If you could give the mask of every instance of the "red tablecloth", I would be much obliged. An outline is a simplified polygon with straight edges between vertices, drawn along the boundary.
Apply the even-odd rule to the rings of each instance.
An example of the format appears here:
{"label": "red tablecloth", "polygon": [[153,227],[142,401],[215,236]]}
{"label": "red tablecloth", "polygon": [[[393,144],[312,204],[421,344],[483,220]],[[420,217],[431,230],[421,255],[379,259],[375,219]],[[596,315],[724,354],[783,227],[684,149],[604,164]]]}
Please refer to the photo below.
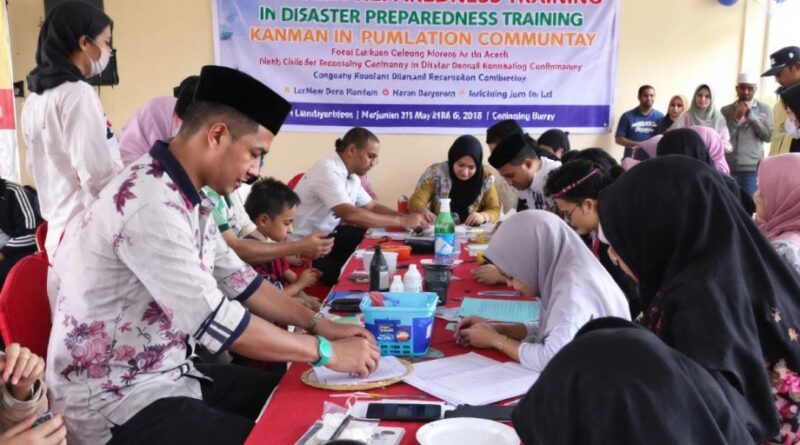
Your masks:
{"label": "red tablecloth", "polygon": [[[300,376],[310,365],[303,363],[294,363],[280,382],[262,416],[253,429],[246,443],[250,445],[261,444],[293,444],[322,414],[323,402],[327,401],[343,405],[346,399],[329,397],[336,392],[309,387],[301,382]],[[451,281],[449,289],[447,306],[459,306],[464,297],[477,297],[478,291],[505,288],[485,286],[479,283],[468,272],[477,265],[474,258],[469,258],[464,250],[461,255],[465,262],[454,268],[454,275],[461,279]],[[441,350],[446,357],[469,352],[470,349],[456,345],[452,337],[453,333],[445,328],[447,322],[441,319],[435,318],[431,347]],[[368,286],[355,284],[346,278],[354,271],[363,267],[360,259],[352,258],[346,266],[339,283],[334,287],[333,291],[368,290]],[[380,425],[405,427],[406,433],[401,444],[417,444],[415,436],[422,423],[398,422],[384,422]],[[369,391],[389,394],[425,394],[411,386],[401,382],[386,388]],[[491,358],[503,361],[509,360],[507,356],[494,350],[473,350]],[[418,263],[422,259],[430,256],[413,255],[410,261],[400,262],[399,264]],[[365,248],[375,244],[375,240],[365,240],[360,247]],[[422,274],[422,267],[418,266]],[[431,396],[430,400],[437,400]]]}

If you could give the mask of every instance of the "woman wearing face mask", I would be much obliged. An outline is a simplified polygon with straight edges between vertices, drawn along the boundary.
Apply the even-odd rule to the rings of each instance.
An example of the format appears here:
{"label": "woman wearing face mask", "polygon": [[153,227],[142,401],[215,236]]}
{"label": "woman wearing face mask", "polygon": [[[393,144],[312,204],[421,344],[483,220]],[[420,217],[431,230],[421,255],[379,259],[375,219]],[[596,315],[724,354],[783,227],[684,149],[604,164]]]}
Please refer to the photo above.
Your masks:
{"label": "woman wearing face mask", "polygon": [[678,94],[680,95],[674,95],[670,100],[668,106],[668,111],[664,118],[659,122],[656,133],[658,135],[662,134],[668,130],[681,115],[689,105],[688,97]]}
{"label": "woman wearing face mask", "polygon": [[692,103],[688,111],[684,113],[673,123],[670,129],[686,128],[693,126],[702,126],[714,129],[722,138],[724,142],[726,152],[730,152],[732,149],[730,142],[730,135],[725,118],[715,107],[713,101],[713,95],[710,86],[702,83],[695,91]]}
{"label": "woman wearing face mask", "polygon": [[460,321],[454,336],[457,342],[463,346],[498,349],[531,371],[541,372],[556,353],[573,339],[578,330],[591,319],[609,316],[630,320],[629,308],[623,293],[609,274],[585,246],[579,236],[553,213],[542,210],[527,210],[511,216],[498,228],[485,253],[502,273],[513,287],[528,297],[539,296],[541,307],[539,320],[521,324],[492,324],[479,317],[467,317]]}
{"label": "woman wearing face mask", "polygon": [[447,161],[431,165],[420,178],[413,194],[409,200],[409,211],[424,214],[437,213],[439,209],[439,199],[447,198],[451,199],[451,211],[457,214],[460,221],[473,226],[496,221],[500,215],[500,203],[494,184],[494,178],[489,169],[482,165],[482,146],[478,138],[468,135],[458,137],[449,150]]}
{"label": "woman wearing face mask", "polygon": [[105,116],[97,94],[85,80],[98,75],[106,68],[111,55],[111,19],[97,8],[80,1],[70,1],[59,4],[50,11],[40,29],[35,67],[27,78],[31,93],[21,112],[22,132],[27,148],[27,165],[38,187],[42,215],[48,222],[46,249],[53,254],[65,227],[71,218],[85,208],[122,167],[118,145]]}

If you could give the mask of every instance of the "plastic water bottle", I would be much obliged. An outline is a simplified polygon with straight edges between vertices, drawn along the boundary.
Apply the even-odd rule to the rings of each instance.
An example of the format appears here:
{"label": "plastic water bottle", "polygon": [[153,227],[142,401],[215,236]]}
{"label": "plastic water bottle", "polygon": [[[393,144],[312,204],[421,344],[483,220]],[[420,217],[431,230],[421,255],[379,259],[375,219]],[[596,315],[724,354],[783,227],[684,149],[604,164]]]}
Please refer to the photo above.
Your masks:
{"label": "plastic water bottle", "polygon": [[417,268],[416,264],[411,264],[408,270],[403,277],[403,281],[405,292],[416,293],[422,292],[422,278],[420,273]]}
{"label": "plastic water bottle", "polygon": [[382,253],[379,245],[376,245],[370,265],[369,273],[370,279],[370,291],[375,291],[384,292],[389,291],[390,284],[389,281],[389,270],[385,258]]}
{"label": "plastic water bottle", "polygon": [[456,250],[455,227],[454,221],[450,209],[450,199],[441,199],[439,213],[436,219],[434,229],[434,259],[437,264],[452,264],[457,254]]}
{"label": "plastic water bottle", "polygon": [[389,292],[404,292],[404,285],[403,283],[400,275],[394,275],[392,282],[390,286]]}

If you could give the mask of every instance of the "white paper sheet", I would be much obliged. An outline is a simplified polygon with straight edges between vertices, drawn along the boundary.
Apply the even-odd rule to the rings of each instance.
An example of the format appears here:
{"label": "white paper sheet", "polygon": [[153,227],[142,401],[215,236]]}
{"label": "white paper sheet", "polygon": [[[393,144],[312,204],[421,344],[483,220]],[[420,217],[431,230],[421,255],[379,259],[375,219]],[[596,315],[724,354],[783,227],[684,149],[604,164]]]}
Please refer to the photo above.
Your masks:
{"label": "white paper sheet", "polygon": [[329,385],[353,385],[384,380],[400,377],[406,373],[406,366],[393,356],[387,356],[381,358],[377,369],[371,374],[364,378],[360,377],[356,374],[344,373],[331,370],[326,367],[320,367],[313,369],[318,382]]}
{"label": "white paper sheet", "polygon": [[524,368],[513,362],[502,363],[473,352],[461,355],[414,364],[414,373],[404,378],[405,382],[454,405],[486,405],[525,394],[537,379],[539,374]]}

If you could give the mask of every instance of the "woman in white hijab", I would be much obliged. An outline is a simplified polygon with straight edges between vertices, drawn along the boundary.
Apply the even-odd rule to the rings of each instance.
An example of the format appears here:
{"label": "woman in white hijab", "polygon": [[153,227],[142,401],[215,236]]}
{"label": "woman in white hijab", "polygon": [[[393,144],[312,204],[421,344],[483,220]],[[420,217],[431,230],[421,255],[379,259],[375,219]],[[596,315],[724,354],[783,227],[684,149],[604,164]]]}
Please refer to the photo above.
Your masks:
{"label": "woman in white hijab", "polygon": [[484,254],[504,275],[512,286],[526,296],[538,296],[540,303],[540,320],[522,324],[495,324],[478,317],[467,317],[458,324],[455,335],[458,344],[479,348],[496,348],[532,371],[541,372],[553,356],[570,341],[584,324],[595,318],[611,316],[630,320],[630,313],[625,296],[612,278],[573,229],[552,213],[540,210],[529,210],[514,215],[501,225]]}
{"label": "woman in white hijab", "polygon": [[675,120],[670,129],[687,128],[693,126],[701,126],[713,129],[720,135],[724,142],[726,152],[732,152],[732,146],[730,140],[730,133],[725,119],[721,112],[717,110],[714,104],[713,94],[710,86],[706,84],[701,84],[695,91],[690,108]]}

